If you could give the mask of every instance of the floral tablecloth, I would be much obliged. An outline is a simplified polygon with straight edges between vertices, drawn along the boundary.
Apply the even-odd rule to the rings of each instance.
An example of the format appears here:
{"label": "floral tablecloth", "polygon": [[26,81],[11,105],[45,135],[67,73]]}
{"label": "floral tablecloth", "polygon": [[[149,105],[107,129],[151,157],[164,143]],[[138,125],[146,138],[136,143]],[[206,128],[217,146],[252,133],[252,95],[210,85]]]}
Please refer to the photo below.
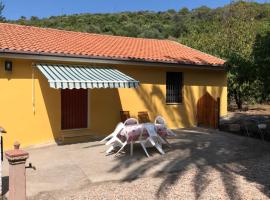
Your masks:
{"label": "floral tablecloth", "polygon": [[147,126],[151,125],[154,126],[156,132],[159,136],[164,137],[169,136],[171,130],[167,129],[165,125],[160,124],[146,123],[141,123],[143,124],[126,125],[124,129],[119,133],[118,137],[123,140],[127,138],[127,142],[129,143],[133,141],[137,141],[139,139],[141,132],[142,131],[143,131],[142,136],[144,137],[148,137],[149,135],[148,131],[147,133],[146,124]]}

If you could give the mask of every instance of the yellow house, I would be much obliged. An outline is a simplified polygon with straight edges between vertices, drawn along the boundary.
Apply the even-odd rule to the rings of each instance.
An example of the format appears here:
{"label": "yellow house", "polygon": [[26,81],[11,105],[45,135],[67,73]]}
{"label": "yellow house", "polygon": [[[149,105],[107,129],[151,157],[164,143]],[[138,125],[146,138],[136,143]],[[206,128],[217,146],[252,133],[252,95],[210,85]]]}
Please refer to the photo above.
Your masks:
{"label": "yellow house", "polygon": [[[120,111],[129,111],[132,117],[137,117],[139,111],[147,111],[152,121],[158,115],[162,115],[166,120],[170,128],[177,128],[197,126],[200,120],[202,125],[213,118],[207,116],[216,112],[216,107],[212,108],[214,104],[206,100],[204,104],[200,103],[206,94],[216,102],[220,101],[218,105],[218,116],[227,115],[227,78],[223,60],[188,47],[173,41],[123,37],[84,33],[0,23],[0,123],[8,132],[4,137],[4,149],[10,149],[15,141],[19,141],[23,147],[28,146],[55,142],[59,143],[70,142],[96,137],[97,138],[109,134],[120,120]],[[197,117],[203,115],[203,120]]]}

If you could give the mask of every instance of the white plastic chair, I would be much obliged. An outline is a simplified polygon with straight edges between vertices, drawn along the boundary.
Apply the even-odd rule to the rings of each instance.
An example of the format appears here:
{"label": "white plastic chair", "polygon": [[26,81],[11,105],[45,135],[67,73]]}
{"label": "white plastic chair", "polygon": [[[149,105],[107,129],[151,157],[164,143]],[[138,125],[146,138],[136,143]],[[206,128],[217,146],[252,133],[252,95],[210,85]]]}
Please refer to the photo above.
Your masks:
{"label": "white plastic chair", "polygon": [[124,128],[124,123],[120,122],[121,123],[118,123],[114,131],[109,135],[99,142],[103,142],[107,141],[106,144],[107,145],[111,144],[112,143],[113,143],[115,144],[112,144],[112,146],[105,152],[108,154],[113,150],[116,148],[118,143],[115,143],[114,143],[114,142],[118,139],[117,136]]}
{"label": "white plastic chair", "polygon": [[135,118],[130,118],[128,119],[124,122],[125,127],[127,125],[134,125],[139,124],[138,120]]}
{"label": "white plastic chair", "polygon": [[[160,124],[158,125],[162,125],[165,126],[168,135],[171,136],[176,136],[176,134],[171,131],[171,130],[167,128],[167,125],[165,119],[161,116],[157,116],[155,119],[154,124],[156,125]],[[170,147],[170,144],[166,138],[167,137],[161,137],[169,147]]]}
{"label": "white plastic chair", "polygon": [[165,120],[162,116],[157,116],[155,119],[154,124],[161,124],[166,126],[167,127]]}
{"label": "white plastic chair", "polygon": [[[128,140],[128,135],[125,131],[125,139],[126,137],[125,141],[121,141],[117,136],[117,135],[111,139],[111,140],[106,143],[106,145],[112,144],[112,145],[106,152],[106,153],[110,153],[115,147],[120,147],[120,149],[116,152],[115,156],[118,155],[127,144]],[[126,120],[123,125],[124,125],[124,127],[128,125],[134,125],[139,123],[137,119],[133,118],[130,118]],[[133,153],[133,145],[131,145],[131,156]]]}
{"label": "white plastic chair", "polygon": [[120,122],[121,123],[118,123],[114,131],[109,135],[100,141],[100,142],[104,142],[114,137],[118,134],[120,133],[120,132],[124,127],[124,123]]}
{"label": "white plastic chair", "polygon": [[[147,123],[142,127],[141,132],[139,139],[139,143],[140,143],[143,149],[147,156],[148,158],[149,156],[148,152],[146,148],[147,147],[149,147],[149,145],[155,147],[161,154],[165,154],[162,148],[162,144],[160,143],[164,142],[162,138],[158,135],[155,129],[155,128],[154,124]],[[143,132],[145,128],[146,129],[149,135],[148,137],[143,136]]]}

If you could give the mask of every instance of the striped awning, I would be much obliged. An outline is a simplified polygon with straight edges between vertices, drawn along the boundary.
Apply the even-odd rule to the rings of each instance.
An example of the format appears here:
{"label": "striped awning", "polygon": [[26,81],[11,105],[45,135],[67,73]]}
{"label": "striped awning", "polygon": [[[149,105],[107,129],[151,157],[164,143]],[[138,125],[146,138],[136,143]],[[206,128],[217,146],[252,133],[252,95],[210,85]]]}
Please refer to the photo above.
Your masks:
{"label": "striped awning", "polygon": [[72,89],[103,88],[135,88],[139,86],[139,82],[130,77],[123,73],[115,69],[107,67],[78,66],[73,65],[45,64],[36,64],[36,66],[43,74],[48,80],[49,84],[51,88],[62,89]]}

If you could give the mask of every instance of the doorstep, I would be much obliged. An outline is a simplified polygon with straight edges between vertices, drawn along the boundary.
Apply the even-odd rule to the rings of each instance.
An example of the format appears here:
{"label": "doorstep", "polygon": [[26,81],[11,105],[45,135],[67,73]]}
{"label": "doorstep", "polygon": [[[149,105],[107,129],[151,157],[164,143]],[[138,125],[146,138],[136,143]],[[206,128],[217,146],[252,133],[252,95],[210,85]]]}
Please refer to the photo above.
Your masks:
{"label": "doorstep", "polygon": [[95,133],[91,132],[91,130],[89,129],[78,130],[80,129],[76,130],[72,130],[64,131],[60,134],[61,136],[61,144],[67,144],[81,142],[98,141],[102,139],[102,135]]}

